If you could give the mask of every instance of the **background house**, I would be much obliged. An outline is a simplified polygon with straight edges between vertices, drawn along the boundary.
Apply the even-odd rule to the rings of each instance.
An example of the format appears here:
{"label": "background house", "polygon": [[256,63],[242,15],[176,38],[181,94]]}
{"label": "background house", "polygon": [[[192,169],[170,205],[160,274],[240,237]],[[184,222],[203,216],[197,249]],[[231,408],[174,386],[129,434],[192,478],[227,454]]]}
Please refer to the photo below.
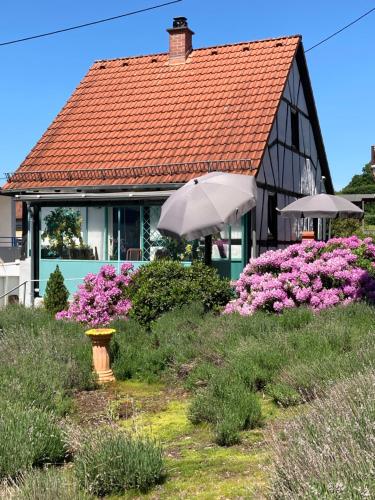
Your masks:
{"label": "background house", "polygon": [[[251,254],[291,243],[299,239],[301,226],[298,222],[279,218],[276,211],[300,196],[333,190],[300,35],[192,50],[192,32],[184,18],[176,18],[169,32],[169,51],[165,53],[95,62],[55,120],[15,173],[10,176],[4,190],[27,205],[28,254],[37,293],[43,294],[46,280],[58,263],[72,292],[86,272],[96,272],[103,263],[119,263],[129,259],[137,265],[151,260],[159,249],[167,244],[156,229],[162,203],[171,192],[190,179],[213,170],[256,175],[258,187],[258,203],[255,211],[213,238],[212,260],[222,274],[236,278]],[[257,236],[256,248],[251,248],[250,233],[255,227]],[[189,257],[183,249],[178,249],[183,259]],[[319,234],[323,227],[316,227]]]}

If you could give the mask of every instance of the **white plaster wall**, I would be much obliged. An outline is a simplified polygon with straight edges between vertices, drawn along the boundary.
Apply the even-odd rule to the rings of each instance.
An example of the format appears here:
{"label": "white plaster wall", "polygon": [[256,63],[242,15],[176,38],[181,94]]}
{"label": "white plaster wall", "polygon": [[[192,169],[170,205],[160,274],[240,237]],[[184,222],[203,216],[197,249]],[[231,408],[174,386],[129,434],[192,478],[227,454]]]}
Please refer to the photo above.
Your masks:
{"label": "white plaster wall", "polygon": [[[24,260],[20,261],[19,268],[19,284],[26,282],[25,291],[23,286],[19,290],[19,297],[20,303],[24,303],[25,306],[29,307],[33,305],[33,299],[31,295],[31,291],[32,287],[31,286],[31,258],[29,257]],[[25,296],[25,302],[22,301]]]}
{"label": "white plaster wall", "polygon": [[15,236],[15,206],[14,199],[8,196],[0,196],[0,246],[9,246],[10,241],[2,238],[3,237],[10,237]]}
{"label": "white plaster wall", "polygon": [[[18,286],[19,282],[20,266],[20,261],[9,263],[0,263],[0,297],[8,292],[14,288]],[[9,296],[5,296],[7,297],[0,298],[0,307],[5,306],[8,302]],[[20,290],[15,290],[10,294],[13,295],[20,296]]]}

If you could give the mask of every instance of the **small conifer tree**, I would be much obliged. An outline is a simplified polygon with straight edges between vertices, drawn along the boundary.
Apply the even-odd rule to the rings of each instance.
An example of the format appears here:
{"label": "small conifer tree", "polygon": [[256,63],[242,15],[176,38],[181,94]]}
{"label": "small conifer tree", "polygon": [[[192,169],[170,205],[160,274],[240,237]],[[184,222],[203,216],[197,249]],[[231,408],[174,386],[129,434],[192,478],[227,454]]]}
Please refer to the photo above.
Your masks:
{"label": "small conifer tree", "polygon": [[51,273],[47,283],[45,292],[44,297],[44,304],[46,309],[54,315],[58,312],[67,309],[68,303],[69,293],[64,283],[64,279],[62,273],[57,265],[55,271]]}

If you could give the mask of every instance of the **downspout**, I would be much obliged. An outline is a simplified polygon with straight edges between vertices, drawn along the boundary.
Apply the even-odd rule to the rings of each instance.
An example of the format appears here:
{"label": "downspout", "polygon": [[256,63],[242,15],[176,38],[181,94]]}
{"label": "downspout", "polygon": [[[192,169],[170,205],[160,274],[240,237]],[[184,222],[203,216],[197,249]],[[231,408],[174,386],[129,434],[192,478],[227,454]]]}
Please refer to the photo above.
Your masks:
{"label": "downspout", "polygon": [[29,219],[28,230],[28,250],[27,255],[30,259],[30,304],[33,308],[34,304],[34,285],[35,265],[34,258],[35,260],[34,249],[34,208],[28,201],[27,205],[28,221]]}

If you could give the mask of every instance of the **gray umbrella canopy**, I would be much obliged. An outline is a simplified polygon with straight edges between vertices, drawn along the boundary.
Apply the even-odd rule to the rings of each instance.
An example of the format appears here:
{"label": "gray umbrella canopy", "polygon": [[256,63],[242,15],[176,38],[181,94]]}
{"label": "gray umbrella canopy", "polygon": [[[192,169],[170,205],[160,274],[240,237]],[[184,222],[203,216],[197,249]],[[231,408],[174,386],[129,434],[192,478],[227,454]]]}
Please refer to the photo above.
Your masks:
{"label": "gray umbrella canopy", "polygon": [[363,214],[363,211],[355,205],[342,197],[328,194],[316,194],[318,195],[307,196],[299,199],[280,210],[281,217],[294,217],[298,218],[302,217],[321,218],[352,217],[360,218]]}
{"label": "gray umbrella canopy", "polygon": [[226,224],[232,224],[256,205],[256,182],[254,176],[216,172],[212,172],[188,182],[169,197],[167,201],[163,204],[158,229],[162,235],[192,240],[210,235],[223,229]]}

